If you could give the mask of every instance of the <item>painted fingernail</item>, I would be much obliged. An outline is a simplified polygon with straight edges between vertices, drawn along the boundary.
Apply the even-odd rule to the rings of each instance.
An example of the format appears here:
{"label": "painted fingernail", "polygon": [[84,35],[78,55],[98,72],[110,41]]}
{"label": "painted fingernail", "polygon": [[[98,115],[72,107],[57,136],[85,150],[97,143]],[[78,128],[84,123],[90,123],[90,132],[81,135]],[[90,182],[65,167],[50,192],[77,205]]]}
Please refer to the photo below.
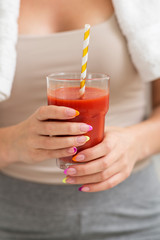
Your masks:
{"label": "painted fingernail", "polygon": [[70,178],[67,178],[66,181],[68,183],[74,183],[75,182],[74,179]]}
{"label": "painted fingernail", "polygon": [[84,192],[87,192],[91,189],[88,187],[81,187],[77,190]]}
{"label": "painted fingernail", "polygon": [[91,131],[93,128],[91,125],[85,124],[81,124],[80,127],[80,131],[85,132]]}
{"label": "painted fingernail", "polygon": [[77,173],[75,172],[77,172],[75,168],[69,168],[64,170],[64,174],[69,175],[73,175]]}
{"label": "painted fingernail", "polygon": [[90,140],[90,137],[86,136],[81,136],[77,137],[77,142],[81,144],[86,142]]}
{"label": "painted fingernail", "polygon": [[67,177],[66,177],[61,181],[64,183],[66,183]]}
{"label": "painted fingernail", "polygon": [[67,174],[67,170],[69,169],[65,169],[64,172],[64,174],[68,175]]}
{"label": "painted fingernail", "polygon": [[69,117],[75,117],[79,115],[80,114],[79,111],[69,108],[66,108],[66,115]]}
{"label": "painted fingernail", "polygon": [[75,147],[70,148],[68,149],[68,153],[73,154],[75,154],[77,152],[77,148]]}
{"label": "painted fingernail", "polygon": [[82,161],[86,158],[85,157],[83,154],[79,154],[75,156],[71,159],[76,162],[77,161]]}

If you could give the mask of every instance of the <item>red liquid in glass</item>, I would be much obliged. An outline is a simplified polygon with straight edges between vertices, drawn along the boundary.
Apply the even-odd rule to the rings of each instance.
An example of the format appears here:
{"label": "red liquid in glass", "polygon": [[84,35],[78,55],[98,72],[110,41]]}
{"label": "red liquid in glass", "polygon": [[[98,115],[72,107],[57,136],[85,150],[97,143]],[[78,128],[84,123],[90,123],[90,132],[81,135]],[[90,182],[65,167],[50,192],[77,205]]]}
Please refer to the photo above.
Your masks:
{"label": "red liquid in glass", "polygon": [[79,87],[68,87],[64,88],[60,88],[55,90],[49,90],[48,95],[48,105],[53,105],[70,107],[80,112],[80,115],[69,121],[74,122],[83,122],[88,124],[92,126],[93,130],[84,134],[90,137],[90,139],[87,143],[80,147],[78,147],[78,152],[85,149],[93,146],[99,143],[103,140],[104,135],[105,115],[107,113],[109,106],[109,92],[106,92],[106,90],[90,87],[86,87],[84,96],[81,100],[79,97]]}

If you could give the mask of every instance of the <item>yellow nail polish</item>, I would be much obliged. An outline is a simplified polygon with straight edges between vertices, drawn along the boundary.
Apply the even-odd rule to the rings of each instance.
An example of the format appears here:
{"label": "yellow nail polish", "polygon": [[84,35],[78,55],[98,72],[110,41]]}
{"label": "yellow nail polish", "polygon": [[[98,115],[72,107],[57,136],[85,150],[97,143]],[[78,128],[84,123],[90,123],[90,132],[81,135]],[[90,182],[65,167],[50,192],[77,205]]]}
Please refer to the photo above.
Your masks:
{"label": "yellow nail polish", "polygon": [[80,114],[79,111],[76,110],[75,117],[79,115]]}
{"label": "yellow nail polish", "polygon": [[67,177],[66,177],[61,181],[64,183],[66,183]]}
{"label": "yellow nail polish", "polygon": [[87,143],[90,139],[90,137],[88,136],[86,136],[86,141]]}

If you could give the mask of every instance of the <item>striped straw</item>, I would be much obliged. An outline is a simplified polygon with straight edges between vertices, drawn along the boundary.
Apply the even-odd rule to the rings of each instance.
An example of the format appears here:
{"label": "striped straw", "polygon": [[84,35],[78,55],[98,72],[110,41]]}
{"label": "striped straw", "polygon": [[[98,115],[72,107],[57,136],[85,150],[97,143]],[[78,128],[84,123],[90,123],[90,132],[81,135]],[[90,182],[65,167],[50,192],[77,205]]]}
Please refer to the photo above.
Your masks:
{"label": "striped straw", "polygon": [[90,36],[90,26],[89,24],[85,24],[84,40],[83,43],[83,52],[82,61],[81,74],[80,89],[80,96],[82,97],[84,95],[85,91],[85,82],[87,73],[87,69],[88,53],[89,40]]}

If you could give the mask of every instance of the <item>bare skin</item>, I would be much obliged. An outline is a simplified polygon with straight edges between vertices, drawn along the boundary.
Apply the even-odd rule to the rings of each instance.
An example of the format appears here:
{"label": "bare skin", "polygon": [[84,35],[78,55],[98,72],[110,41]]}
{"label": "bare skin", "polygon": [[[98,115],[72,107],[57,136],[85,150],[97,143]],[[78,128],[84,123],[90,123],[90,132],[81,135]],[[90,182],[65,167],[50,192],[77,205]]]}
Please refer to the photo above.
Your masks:
{"label": "bare skin", "polygon": [[[74,147],[85,144],[87,139],[83,137],[81,142],[77,142],[77,137],[67,137],[58,139],[57,135],[80,135],[87,132],[90,126],[74,123],[67,123],[59,125],[55,120],[54,124],[46,120],[50,119],[54,119],[54,120],[74,118],[75,116],[75,110],[70,109],[70,116],[66,115],[65,112],[69,110],[60,107],[52,106],[42,106],[26,120],[14,126],[3,128],[0,129],[0,160],[1,158],[0,166],[1,168],[6,166],[11,163],[22,161],[26,163],[34,163],[57,157],[74,155]],[[92,24],[96,24],[110,17],[113,13],[113,8],[110,0],[83,0],[79,1],[71,0],[66,1],[64,0],[21,0],[19,23],[19,34],[48,34],[59,31],[71,30],[82,27],[87,20]],[[81,9],[81,18],[77,17],[80,11]],[[88,14],[88,8],[92,10],[90,14]],[[72,21],[76,24],[73,26]],[[70,10],[74,8],[74,12]],[[48,136],[52,134],[52,138]],[[105,7],[107,10],[103,11]]]}
{"label": "bare skin", "polygon": [[[151,117],[145,121],[135,125],[126,128],[110,127],[106,129],[105,137],[103,142],[96,146],[90,149],[84,150],[74,157],[75,162],[83,162],[86,164],[79,165],[75,165],[69,168],[64,172],[68,175],[66,182],[72,184],[83,184],[81,191],[88,192],[92,192],[103,191],[113,187],[117,185],[129,177],[132,172],[134,166],[136,162],[140,161],[152,155],[160,152],[160,93],[160,78],[152,83],[152,95],[153,111]],[[83,160],[79,161],[77,156],[83,156]]]}
{"label": "bare skin", "polygon": [[[160,152],[160,143],[159,139],[160,131],[160,80],[155,80],[152,85],[153,93],[152,99],[153,105],[153,111],[151,117],[147,120],[138,124],[126,128],[110,127],[106,129],[105,138],[101,143],[94,147],[83,151],[76,155],[74,160],[86,163],[81,165],[76,165],[69,167],[65,173],[67,174],[67,183],[74,184],[83,184],[81,190],[85,192],[93,192],[106,190],[115,186],[126,179],[132,172],[135,163],[153,154]],[[74,118],[76,114],[75,110],[63,107],[51,106],[42,106],[26,120],[14,126],[4,128],[0,129],[0,160],[1,158],[0,167],[2,168],[14,162],[37,163],[52,158],[57,157],[74,155],[74,147],[85,144],[86,141],[85,134],[89,130],[89,126],[83,123],[72,123],[64,122],[60,126],[56,119],[66,119]],[[113,8],[110,0],[44,0],[22,0],[19,21],[19,34],[39,34],[43,35],[63,31],[71,30],[83,27],[86,22],[92,25],[97,24],[111,17],[113,13]],[[60,139],[56,135],[65,135],[71,135]],[[47,121],[54,118],[54,122]],[[78,160],[78,156],[81,156],[81,160]],[[83,136],[80,140],[79,136]]]}
{"label": "bare skin", "polygon": [[33,34],[42,35],[71,30],[82,28],[84,27],[84,24],[89,23],[90,25],[94,25],[104,21],[109,18],[110,18],[114,11],[111,0],[52,0],[21,0],[21,4],[19,22],[19,34]]}

